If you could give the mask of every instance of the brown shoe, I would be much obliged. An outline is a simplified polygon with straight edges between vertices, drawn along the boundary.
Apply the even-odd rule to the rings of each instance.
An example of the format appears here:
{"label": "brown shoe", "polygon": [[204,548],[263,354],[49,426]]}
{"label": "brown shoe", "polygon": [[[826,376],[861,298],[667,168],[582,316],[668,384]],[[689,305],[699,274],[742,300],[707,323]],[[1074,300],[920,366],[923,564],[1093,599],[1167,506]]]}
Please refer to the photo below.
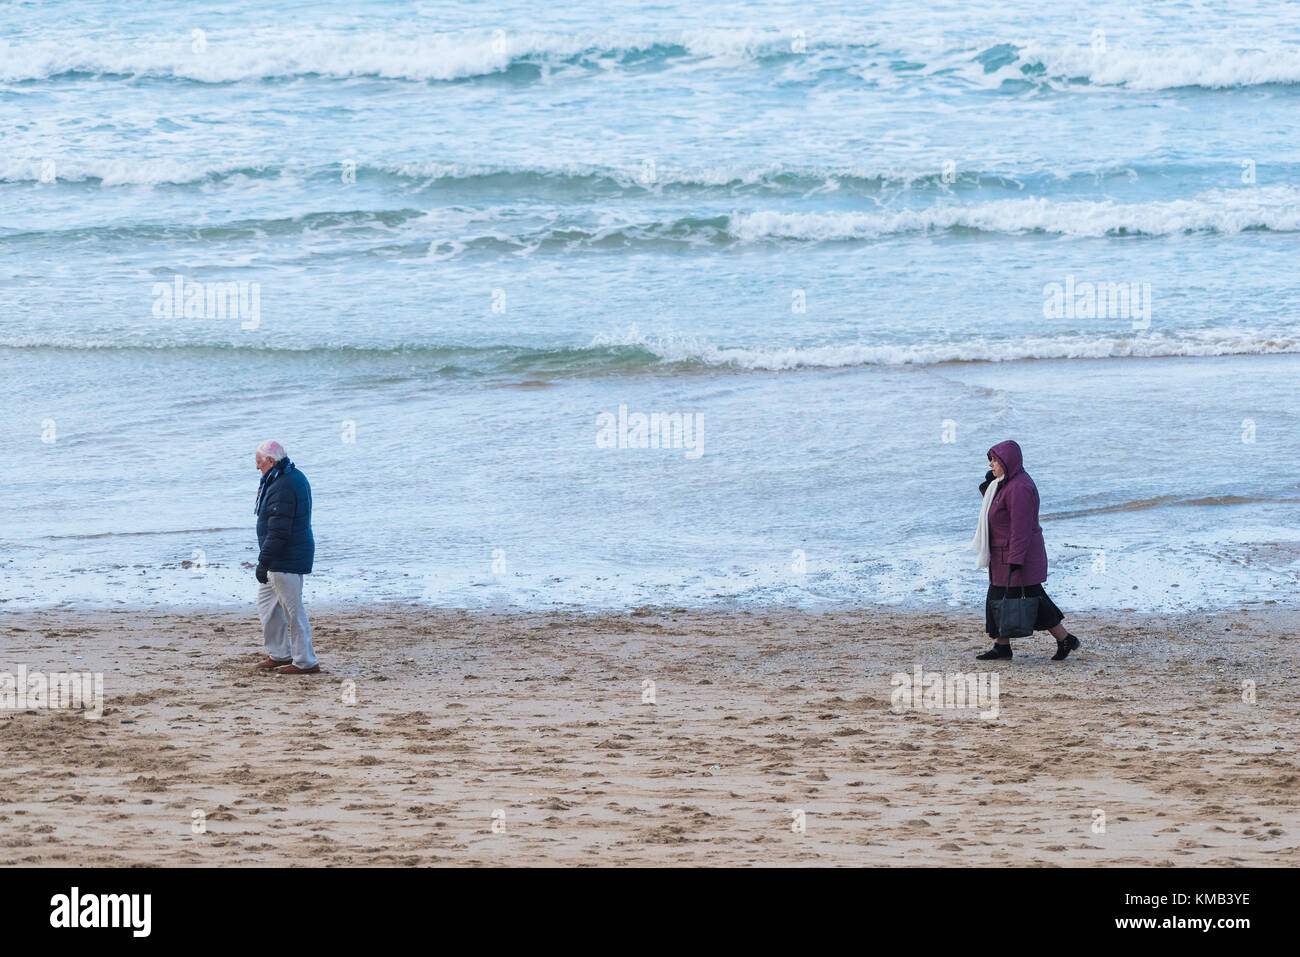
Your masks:
{"label": "brown shoe", "polygon": [[291,663],[293,659],[277,659],[270,657],[266,658],[255,666],[260,669],[270,669],[279,667]]}
{"label": "brown shoe", "polygon": [[291,663],[284,667],[280,667],[276,669],[277,673],[289,675],[314,674],[319,672],[320,668],[318,664],[306,669],[301,669]]}

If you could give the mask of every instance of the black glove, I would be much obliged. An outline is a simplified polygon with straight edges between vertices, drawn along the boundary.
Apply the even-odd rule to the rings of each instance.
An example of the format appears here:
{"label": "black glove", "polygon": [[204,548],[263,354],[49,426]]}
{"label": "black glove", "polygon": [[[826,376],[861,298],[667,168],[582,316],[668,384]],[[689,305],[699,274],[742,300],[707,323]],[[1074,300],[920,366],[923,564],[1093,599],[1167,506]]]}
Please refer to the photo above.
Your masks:
{"label": "black glove", "polygon": [[995,476],[993,472],[990,468],[986,473],[984,479],[985,483],[991,483]]}
{"label": "black glove", "polygon": [[1022,564],[1015,563],[1011,563],[1009,566],[1011,572],[1018,572],[1022,570]]}
{"label": "black glove", "polygon": [[258,582],[262,584],[268,584],[268,571],[265,565],[259,563],[256,568],[255,572],[255,576]]}

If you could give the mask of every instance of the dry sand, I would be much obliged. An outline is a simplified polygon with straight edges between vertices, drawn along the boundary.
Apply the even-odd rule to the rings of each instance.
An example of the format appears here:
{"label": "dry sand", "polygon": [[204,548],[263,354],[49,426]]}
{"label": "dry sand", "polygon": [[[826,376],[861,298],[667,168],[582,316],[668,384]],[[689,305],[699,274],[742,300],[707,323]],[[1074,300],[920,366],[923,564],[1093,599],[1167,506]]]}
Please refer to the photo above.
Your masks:
{"label": "dry sand", "polygon": [[[974,662],[984,645],[980,614],[781,611],[734,613],[655,609],[597,615],[372,608],[311,609],[323,674],[292,678],[253,671],[262,654],[251,605],[243,610],[0,611],[1,670],[103,671],[107,711],[99,722],[65,711],[0,711],[0,865],[997,865],[1293,865],[1300,863],[1296,724],[1299,681],[1295,609],[1278,606],[1175,618],[1116,614],[1070,616],[1085,648],[1066,663],[1048,661],[1055,645],[1046,635],[1019,641],[1014,662]],[[970,711],[892,712],[890,676],[920,666],[931,671],[997,671],[1001,715],[989,721]],[[1257,682],[1257,701],[1243,702],[1242,679]],[[642,703],[644,679],[654,680],[656,703]],[[207,833],[193,833],[194,811],[203,811]],[[1095,809],[1105,813],[1105,833],[1093,832]],[[791,830],[800,809],[806,829]]]}

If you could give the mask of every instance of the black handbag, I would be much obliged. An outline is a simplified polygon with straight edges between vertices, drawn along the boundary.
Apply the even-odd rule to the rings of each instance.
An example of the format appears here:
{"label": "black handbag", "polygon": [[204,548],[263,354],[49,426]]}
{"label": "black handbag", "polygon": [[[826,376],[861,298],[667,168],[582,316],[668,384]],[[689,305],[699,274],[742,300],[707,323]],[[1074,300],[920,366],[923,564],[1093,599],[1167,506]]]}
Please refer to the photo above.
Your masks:
{"label": "black handbag", "polygon": [[1010,581],[1011,573],[1008,569],[1007,585],[1002,598],[994,601],[994,623],[998,633],[996,639],[1009,639],[1025,637],[1033,634],[1039,607],[1039,596],[1025,596],[1025,586],[1019,586],[1021,595],[1012,599]]}

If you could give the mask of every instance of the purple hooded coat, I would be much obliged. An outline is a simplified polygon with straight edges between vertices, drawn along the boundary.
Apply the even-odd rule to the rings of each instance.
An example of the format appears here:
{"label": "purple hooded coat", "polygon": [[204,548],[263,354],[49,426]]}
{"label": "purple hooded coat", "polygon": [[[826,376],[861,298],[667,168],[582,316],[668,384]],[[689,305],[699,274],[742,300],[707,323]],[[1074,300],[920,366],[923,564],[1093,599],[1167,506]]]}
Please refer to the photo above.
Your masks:
{"label": "purple hooded coat", "polygon": [[990,584],[1007,585],[1009,564],[1019,564],[1023,568],[1011,575],[1011,586],[1040,584],[1046,581],[1048,565],[1042,530],[1038,522],[1039,496],[1035,484],[1023,468],[1021,448],[1015,441],[1005,441],[990,449],[988,455],[996,456],[1006,471],[989,510]]}

